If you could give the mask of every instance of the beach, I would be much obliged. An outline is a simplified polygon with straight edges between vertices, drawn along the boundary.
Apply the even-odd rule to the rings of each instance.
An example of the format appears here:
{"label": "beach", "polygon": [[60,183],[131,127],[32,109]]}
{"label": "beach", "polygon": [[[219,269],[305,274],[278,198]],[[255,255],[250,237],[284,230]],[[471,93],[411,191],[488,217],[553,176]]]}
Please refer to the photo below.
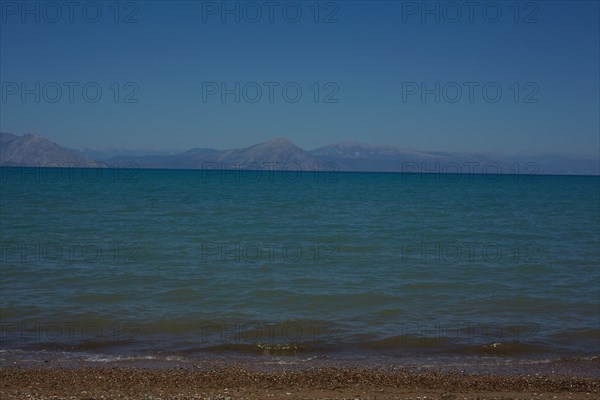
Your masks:
{"label": "beach", "polygon": [[447,400],[460,399],[595,399],[599,397],[600,378],[536,374],[530,375],[487,375],[429,371],[414,372],[401,369],[384,369],[355,367],[345,368],[330,367],[301,370],[258,371],[253,369],[230,366],[208,370],[125,368],[42,368],[4,367],[0,369],[0,397],[7,399],[189,399],[439,399]]}

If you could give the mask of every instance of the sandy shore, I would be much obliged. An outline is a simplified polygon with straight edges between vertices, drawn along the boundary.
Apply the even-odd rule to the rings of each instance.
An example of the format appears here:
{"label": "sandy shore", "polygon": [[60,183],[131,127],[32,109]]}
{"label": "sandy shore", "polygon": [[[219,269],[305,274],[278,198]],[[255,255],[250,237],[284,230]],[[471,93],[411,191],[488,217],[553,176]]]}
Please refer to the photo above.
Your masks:
{"label": "sandy shore", "polygon": [[65,369],[43,368],[3,367],[0,371],[0,398],[5,399],[221,399],[448,399],[599,399],[600,378],[586,377],[566,377],[535,375],[531,376],[467,375],[456,373],[394,371],[359,368],[318,368],[299,371],[255,371],[236,367],[199,371],[185,369],[95,368]]}

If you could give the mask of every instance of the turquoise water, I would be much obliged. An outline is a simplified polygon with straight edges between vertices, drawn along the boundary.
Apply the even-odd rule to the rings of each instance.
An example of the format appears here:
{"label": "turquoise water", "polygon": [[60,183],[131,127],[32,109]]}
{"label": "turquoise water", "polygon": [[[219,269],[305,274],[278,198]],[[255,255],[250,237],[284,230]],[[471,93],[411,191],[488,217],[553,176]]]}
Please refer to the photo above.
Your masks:
{"label": "turquoise water", "polygon": [[192,357],[207,354],[269,354],[283,356],[302,354],[384,354],[392,356],[453,355],[512,357],[594,356],[600,353],[600,191],[600,177],[550,176],[421,175],[417,174],[148,170],[3,168],[1,191],[1,343],[4,351],[55,351],[103,354],[166,354]]}

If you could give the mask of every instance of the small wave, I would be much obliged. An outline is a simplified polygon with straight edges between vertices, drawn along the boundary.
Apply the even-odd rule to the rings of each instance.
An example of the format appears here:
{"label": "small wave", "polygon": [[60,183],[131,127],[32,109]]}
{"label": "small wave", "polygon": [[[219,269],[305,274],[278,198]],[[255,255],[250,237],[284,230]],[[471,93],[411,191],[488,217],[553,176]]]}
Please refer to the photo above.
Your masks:
{"label": "small wave", "polygon": [[422,349],[434,349],[443,347],[447,344],[447,340],[445,338],[433,337],[419,337],[411,335],[398,335],[396,336],[392,336],[385,338],[365,341],[359,344],[359,347],[372,350],[379,350]]}
{"label": "small wave", "polygon": [[275,344],[253,343],[245,344],[237,343],[227,343],[191,350],[189,351],[226,352],[232,352],[282,356],[290,356],[310,352],[316,350],[310,344],[298,343],[287,343]]}
{"label": "small wave", "polygon": [[473,353],[479,355],[513,356],[528,355],[538,353],[546,353],[550,350],[542,346],[520,342],[494,342],[480,345],[466,346],[462,352],[469,353]]}
{"label": "small wave", "polygon": [[103,363],[108,363],[122,361],[137,361],[150,360],[154,360],[159,359],[155,356],[133,356],[113,355],[109,355],[103,354],[101,355],[90,355],[83,358],[83,361]]}

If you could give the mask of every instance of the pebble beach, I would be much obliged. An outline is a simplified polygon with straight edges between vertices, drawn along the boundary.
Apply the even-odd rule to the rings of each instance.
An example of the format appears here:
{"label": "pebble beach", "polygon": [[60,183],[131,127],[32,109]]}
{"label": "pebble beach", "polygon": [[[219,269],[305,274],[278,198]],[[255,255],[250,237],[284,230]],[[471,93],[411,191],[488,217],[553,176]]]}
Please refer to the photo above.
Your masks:
{"label": "pebble beach", "polygon": [[453,372],[390,370],[357,367],[347,368],[326,367],[295,371],[286,370],[272,371],[260,371],[232,366],[209,370],[125,368],[116,367],[100,368],[46,368],[4,367],[0,369],[0,398],[5,399],[227,399],[439,399],[445,400],[472,399],[597,399],[600,394],[600,378],[587,376],[517,375],[478,375]]}

